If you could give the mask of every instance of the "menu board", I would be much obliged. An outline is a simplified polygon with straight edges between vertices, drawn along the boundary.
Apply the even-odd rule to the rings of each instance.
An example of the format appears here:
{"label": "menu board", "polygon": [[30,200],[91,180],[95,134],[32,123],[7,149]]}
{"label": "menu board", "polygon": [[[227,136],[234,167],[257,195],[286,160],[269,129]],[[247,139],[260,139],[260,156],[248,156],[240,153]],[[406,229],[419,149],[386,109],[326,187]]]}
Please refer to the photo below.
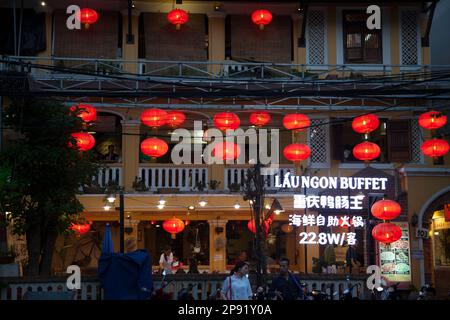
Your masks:
{"label": "menu board", "polygon": [[402,230],[402,236],[399,240],[388,245],[381,243],[379,245],[379,251],[381,274],[388,282],[411,282],[411,272],[410,251],[409,238],[408,223],[404,222],[395,222]]}

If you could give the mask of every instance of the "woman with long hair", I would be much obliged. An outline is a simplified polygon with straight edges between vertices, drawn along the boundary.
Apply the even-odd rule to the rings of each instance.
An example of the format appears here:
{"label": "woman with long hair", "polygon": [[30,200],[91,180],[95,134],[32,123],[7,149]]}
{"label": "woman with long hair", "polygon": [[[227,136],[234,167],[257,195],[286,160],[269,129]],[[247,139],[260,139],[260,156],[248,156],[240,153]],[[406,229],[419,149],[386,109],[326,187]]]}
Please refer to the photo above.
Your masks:
{"label": "woman with long hair", "polygon": [[224,281],[222,285],[221,291],[222,299],[227,300],[252,300],[252,292],[250,284],[248,277],[249,267],[247,262],[243,261],[238,261],[228,277]]}

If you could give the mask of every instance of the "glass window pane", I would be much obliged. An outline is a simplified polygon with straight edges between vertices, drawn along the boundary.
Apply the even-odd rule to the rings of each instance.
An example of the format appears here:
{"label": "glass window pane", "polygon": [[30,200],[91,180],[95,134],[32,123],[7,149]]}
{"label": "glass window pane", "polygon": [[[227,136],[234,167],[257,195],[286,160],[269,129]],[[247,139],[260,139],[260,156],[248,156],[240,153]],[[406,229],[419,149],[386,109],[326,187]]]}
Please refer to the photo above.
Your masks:
{"label": "glass window pane", "polygon": [[353,33],[351,34],[347,34],[346,43],[346,47],[349,48],[353,48],[358,47],[358,48],[362,46],[361,35],[362,34],[357,33]]}

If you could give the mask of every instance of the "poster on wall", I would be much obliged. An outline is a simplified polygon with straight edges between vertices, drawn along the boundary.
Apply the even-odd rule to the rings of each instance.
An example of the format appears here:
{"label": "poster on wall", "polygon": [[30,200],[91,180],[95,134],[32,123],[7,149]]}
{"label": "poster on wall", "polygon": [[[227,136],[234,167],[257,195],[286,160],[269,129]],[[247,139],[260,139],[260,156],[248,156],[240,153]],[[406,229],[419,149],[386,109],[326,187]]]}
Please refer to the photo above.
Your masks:
{"label": "poster on wall", "polygon": [[399,240],[388,245],[379,242],[379,251],[381,274],[387,281],[395,283],[398,282],[411,282],[411,273],[410,250],[409,238],[408,223],[404,222],[393,222],[402,228],[402,236]]}

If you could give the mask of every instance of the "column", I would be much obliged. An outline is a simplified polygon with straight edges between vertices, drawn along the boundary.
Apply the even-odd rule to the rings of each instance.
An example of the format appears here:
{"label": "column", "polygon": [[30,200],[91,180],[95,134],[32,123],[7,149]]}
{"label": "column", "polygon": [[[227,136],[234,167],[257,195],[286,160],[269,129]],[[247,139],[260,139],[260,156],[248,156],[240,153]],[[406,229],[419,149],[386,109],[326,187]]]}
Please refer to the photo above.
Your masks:
{"label": "column", "polygon": [[125,191],[132,191],[132,186],[136,176],[138,176],[139,165],[140,131],[140,124],[139,120],[127,120],[122,122],[122,155],[123,163],[122,172],[123,186],[125,189]]}
{"label": "column", "polygon": [[[226,14],[222,12],[213,12],[208,14],[208,47],[209,61],[220,62],[225,61],[225,22]],[[220,65],[210,65],[207,71],[217,74],[221,71]]]}
{"label": "column", "polygon": [[229,220],[208,220],[209,225],[210,255],[210,272],[218,271],[218,272],[222,273],[226,272],[226,263],[227,265],[226,256],[226,245],[227,241],[226,234],[226,224]]}
{"label": "column", "polygon": [[130,73],[138,73],[138,63],[137,61],[139,57],[138,52],[139,54],[138,46],[139,40],[138,36],[139,26],[139,19],[140,11],[133,8],[131,17],[132,21],[132,32],[134,36],[134,41],[131,43],[127,43],[128,27],[128,10],[122,10],[121,12],[123,19],[122,30],[122,47],[122,60],[132,60],[136,62],[130,63],[124,63],[123,68],[124,71]]}
{"label": "column", "polygon": [[[390,33],[391,47],[391,65],[400,65],[400,38],[399,33],[400,28],[399,23],[399,18],[400,20],[398,6],[396,5],[390,5],[391,27]],[[392,68],[392,74],[396,74],[400,73],[400,68],[398,67]]]}
{"label": "column", "polygon": [[125,247],[125,251],[126,253],[134,251],[138,249],[138,227],[140,220],[125,219],[125,231],[124,235]]}

